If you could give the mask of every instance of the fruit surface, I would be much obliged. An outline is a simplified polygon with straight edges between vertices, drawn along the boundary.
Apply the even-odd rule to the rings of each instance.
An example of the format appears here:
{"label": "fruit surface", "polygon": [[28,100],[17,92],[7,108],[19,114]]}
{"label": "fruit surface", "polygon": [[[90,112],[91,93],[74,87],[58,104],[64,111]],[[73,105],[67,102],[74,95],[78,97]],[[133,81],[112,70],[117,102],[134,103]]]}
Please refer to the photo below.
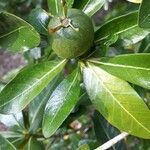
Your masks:
{"label": "fruit surface", "polygon": [[59,17],[61,16],[56,16],[52,18],[49,24],[48,29],[49,30],[52,42],[51,44],[53,49],[57,55],[63,58],[75,58],[82,55],[83,54],[92,46],[94,37],[94,30],[92,22],[90,18],[80,10],[74,9],[70,9],[69,8],[68,13],[66,18]]}

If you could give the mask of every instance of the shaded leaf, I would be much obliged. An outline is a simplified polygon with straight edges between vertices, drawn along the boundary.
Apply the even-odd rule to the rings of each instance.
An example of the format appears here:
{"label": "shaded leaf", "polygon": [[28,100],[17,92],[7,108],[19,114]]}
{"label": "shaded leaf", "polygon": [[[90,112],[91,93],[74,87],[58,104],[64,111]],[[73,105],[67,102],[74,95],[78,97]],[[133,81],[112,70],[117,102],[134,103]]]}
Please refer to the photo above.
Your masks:
{"label": "shaded leaf", "polygon": [[[31,132],[35,132],[37,129],[41,127],[43,117],[45,106],[53,91],[59,83],[61,79],[60,75],[58,75],[58,76],[54,78],[42,92],[33,100],[29,106],[29,113],[31,118],[30,121],[30,130]],[[62,74],[61,75],[62,77]]]}
{"label": "shaded leaf", "polygon": [[117,38],[120,39],[124,40],[125,42],[130,44],[130,43],[134,44],[138,42],[143,39],[143,38],[149,34],[149,31],[145,30],[142,29],[138,27],[137,21],[138,17],[138,12],[133,12],[131,13],[117,17],[107,22],[96,31],[95,36],[95,41],[97,44],[100,43],[105,43],[103,44],[107,45],[107,43],[111,41],[111,44],[113,44],[113,41],[117,41]]}
{"label": "shaded leaf", "polygon": [[145,37],[142,41],[138,51],[140,53],[144,52],[142,53],[150,53],[150,41],[149,43],[150,39],[150,33],[149,35]]}
{"label": "shaded leaf", "polygon": [[0,134],[0,149],[3,150],[16,150],[16,148],[6,139],[2,136]]}
{"label": "shaded leaf", "polygon": [[[120,134],[120,131],[116,128],[109,124],[107,121],[99,112],[95,111],[94,114],[93,120],[94,124],[94,128],[96,136],[98,140],[101,144],[101,145],[110,140],[116,136]],[[111,149],[116,150],[126,150],[126,147],[124,142],[122,141],[119,142],[111,147],[113,148]]]}
{"label": "shaded leaf", "polygon": [[121,55],[111,58],[103,58],[99,61],[91,61],[105,70],[113,75],[114,75],[120,78],[130,82],[138,85],[145,88],[150,89],[150,54],[146,53],[141,53],[143,54],[131,54]]}
{"label": "shaded leaf", "polygon": [[9,114],[12,113],[16,113],[20,111],[24,108],[41,92],[56,75],[62,70],[64,66],[66,61],[64,60],[60,61],[53,61],[41,63],[35,65],[31,65],[21,70],[19,74],[8,84],[5,87],[1,92],[0,95],[0,112]]}
{"label": "shaded leaf", "polygon": [[44,10],[40,8],[36,8],[34,9],[33,9],[29,15],[28,20],[31,25],[41,34],[47,35],[48,33],[47,29],[49,21],[50,21],[50,18],[47,12]]}
{"label": "shaded leaf", "polygon": [[59,127],[71,112],[75,106],[77,102],[80,92],[80,85],[79,74],[79,70],[77,69],[71,74],[66,77],[58,86],[52,94],[46,105],[43,121],[43,133],[45,137],[50,137]]}
{"label": "shaded leaf", "polygon": [[39,45],[40,41],[40,39],[39,35],[33,27],[29,24],[20,18],[12,14],[5,12],[0,12],[0,45],[1,47],[14,52],[25,51],[29,49],[33,48]]}
{"label": "shaded leaf", "polygon": [[24,150],[43,150],[44,148],[44,146],[38,141],[33,137],[31,137],[26,145],[25,144]]}
{"label": "shaded leaf", "polygon": [[139,22],[138,22],[140,27],[143,28],[150,28],[150,1],[146,0],[142,0],[141,7],[140,5],[139,18]]}
{"label": "shaded leaf", "polygon": [[87,63],[88,66],[84,68],[84,83],[87,90],[87,92],[91,100],[95,107],[107,120],[109,122],[120,130],[128,132],[129,134],[137,136],[142,138],[149,139],[150,137],[150,111],[148,107],[146,105],[141,98],[127,82],[116,77],[111,75],[100,68],[97,67],[89,63]]}
{"label": "shaded leaf", "polygon": [[15,149],[19,149],[20,148],[20,144],[21,146],[24,141],[24,134],[23,137],[10,139],[8,140],[17,148]]}
{"label": "shaded leaf", "polygon": [[77,0],[75,0],[73,6],[75,8],[83,10],[83,9],[88,2],[90,0],[81,0],[79,4],[79,1]]}

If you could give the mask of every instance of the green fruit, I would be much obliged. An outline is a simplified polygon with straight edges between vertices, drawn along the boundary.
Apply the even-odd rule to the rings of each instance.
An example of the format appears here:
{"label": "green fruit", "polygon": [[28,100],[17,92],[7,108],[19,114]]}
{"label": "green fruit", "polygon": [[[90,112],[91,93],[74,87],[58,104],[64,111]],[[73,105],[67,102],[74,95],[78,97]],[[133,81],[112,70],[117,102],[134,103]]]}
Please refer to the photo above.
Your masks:
{"label": "green fruit", "polygon": [[94,30],[92,22],[90,18],[80,10],[74,9],[69,9],[68,12],[67,17],[61,18],[63,17],[56,16],[52,18],[49,24],[48,29],[51,36],[51,42],[52,48],[58,56],[62,57],[63,58],[75,58],[82,55],[83,54],[92,46],[94,37]]}

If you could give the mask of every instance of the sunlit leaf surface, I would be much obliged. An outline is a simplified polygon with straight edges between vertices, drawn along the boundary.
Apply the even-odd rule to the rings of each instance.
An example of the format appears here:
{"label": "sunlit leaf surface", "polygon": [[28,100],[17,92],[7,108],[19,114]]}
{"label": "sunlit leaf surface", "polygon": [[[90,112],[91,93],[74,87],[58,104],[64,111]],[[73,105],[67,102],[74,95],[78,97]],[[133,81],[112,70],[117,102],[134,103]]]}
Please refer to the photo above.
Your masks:
{"label": "sunlit leaf surface", "polygon": [[150,138],[150,111],[149,109],[144,102],[140,97],[128,83],[116,77],[111,75],[100,68],[99,68],[95,66],[88,62],[88,66],[84,68],[84,83],[87,90],[88,94],[96,109],[113,125],[122,131],[126,131],[130,134],[143,138],[148,139]]}

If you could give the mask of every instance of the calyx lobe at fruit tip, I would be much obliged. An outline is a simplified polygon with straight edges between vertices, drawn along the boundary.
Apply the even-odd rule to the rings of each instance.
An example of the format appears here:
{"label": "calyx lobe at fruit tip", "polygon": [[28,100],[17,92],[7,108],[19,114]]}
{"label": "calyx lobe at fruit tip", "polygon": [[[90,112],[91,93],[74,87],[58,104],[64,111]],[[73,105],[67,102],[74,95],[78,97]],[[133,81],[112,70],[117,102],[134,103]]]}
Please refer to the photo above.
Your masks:
{"label": "calyx lobe at fruit tip", "polygon": [[72,27],[70,28],[74,29],[72,30],[79,31],[79,28],[75,28],[72,24],[71,22],[73,21],[69,18],[59,18],[60,20],[60,24],[53,28],[49,28],[48,31],[49,29],[49,33],[52,33],[56,32],[62,28]]}

